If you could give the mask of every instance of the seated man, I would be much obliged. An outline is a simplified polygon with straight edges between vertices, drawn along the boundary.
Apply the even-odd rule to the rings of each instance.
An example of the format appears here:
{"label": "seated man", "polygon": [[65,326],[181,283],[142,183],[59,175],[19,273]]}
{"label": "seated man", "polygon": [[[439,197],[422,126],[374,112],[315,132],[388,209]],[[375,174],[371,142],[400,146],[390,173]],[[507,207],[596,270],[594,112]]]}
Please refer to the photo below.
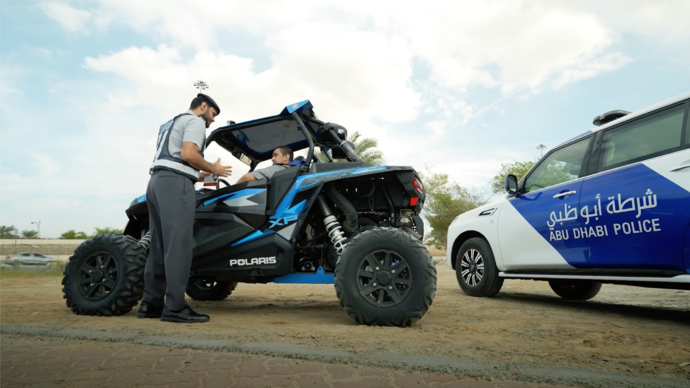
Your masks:
{"label": "seated man", "polygon": [[270,180],[275,173],[289,167],[289,165],[284,165],[293,161],[293,150],[290,148],[285,146],[276,148],[273,152],[271,161],[273,162],[273,165],[265,168],[256,170],[243,175],[236,183],[236,184],[263,179],[267,179]]}

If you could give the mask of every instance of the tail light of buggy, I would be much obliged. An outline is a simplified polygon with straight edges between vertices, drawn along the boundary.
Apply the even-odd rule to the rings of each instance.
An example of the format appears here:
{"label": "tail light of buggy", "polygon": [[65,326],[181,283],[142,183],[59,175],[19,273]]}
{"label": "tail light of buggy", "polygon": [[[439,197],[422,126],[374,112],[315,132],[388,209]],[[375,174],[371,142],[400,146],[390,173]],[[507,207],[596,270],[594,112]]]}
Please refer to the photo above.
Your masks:
{"label": "tail light of buggy", "polygon": [[420,195],[423,194],[424,190],[423,184],[421,182],[417,177],[413,177],[411,183],[414,188]]}

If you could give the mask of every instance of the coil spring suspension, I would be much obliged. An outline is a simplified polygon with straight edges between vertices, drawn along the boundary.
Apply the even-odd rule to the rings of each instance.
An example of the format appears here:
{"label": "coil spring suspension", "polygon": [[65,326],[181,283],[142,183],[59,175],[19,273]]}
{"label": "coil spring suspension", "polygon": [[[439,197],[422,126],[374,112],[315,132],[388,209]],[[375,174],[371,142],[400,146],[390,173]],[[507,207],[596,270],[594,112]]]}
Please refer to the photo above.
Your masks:
{"label": "coil spring suspension", "polygon": [[139,242],[139,244],[145,248],[147,250],[149,250],[150,245],[151,241],[151,233],[150,231],[146,231],[148,232],[143,236]]}
{"label": "coil spring suspension", "polygon": [[324,223],[329,237],[337,253],[339,257],[347,245],[347,238],[345,237],[340,225],[337,220],[333,215],[329,215],[324,219]]}

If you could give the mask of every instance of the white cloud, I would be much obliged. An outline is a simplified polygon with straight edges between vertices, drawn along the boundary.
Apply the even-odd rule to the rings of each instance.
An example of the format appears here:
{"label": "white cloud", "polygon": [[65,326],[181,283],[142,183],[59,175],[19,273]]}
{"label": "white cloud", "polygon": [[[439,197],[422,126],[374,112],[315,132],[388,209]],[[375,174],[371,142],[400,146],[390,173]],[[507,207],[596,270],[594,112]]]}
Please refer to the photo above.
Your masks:
{"label": "white cloud", "polygon": [[[409,1],[300,2],[257,2],[174,0],[102,0],[98,2],[69,3],[55,1],[39,3],[39,7],[67,31],[108,34],[116,28],[132,29],[156,44],[127,47],[94,46],[82,64],[89,73],[79,83],[67,78],[45,88],[57,99],[67,98],[72,116],[86,128],[81,133],[57,137],[49,155],[27,154],[21,162],[43,166],[31,176],[5,175],[2,181],[11,180],[12,195],[21,195],[22,189],[39,180],[46,187],[60,187],[61,203],[78,193],[88,193],[104,200],[144,193],[157,126],[186,108],[195,93],[192,84],[201,78],[212,87],[207,91],[223,108],[215,126],[231,119],[238,122],[277,114],[285,104],[311,98],[320,117],[378,139],[389,164],[421,167],[430,162],[466,186],[483,185],[500,164],[513,157],[516,147],[494,147],[488,156],[481,136],[498,137],[499,129],[472,127],[485,112],[497,110],[508,97],[528,100],[533,95],[567,87],[573,83],[619,69],[630,63],[635,53],[624,52],[618,43],[630,34],[658,37],[675,45],[690,38],[682,17],[688,14],[688,4],[676,7],[663,2],[629,2],[515,1],[442,1],[425,4]],[[213,161],[219,156],[235,167],[234,181],[247,169],[215,145],[206,151],[207,160]],[[14,79],[3,65],[2,95],[21,96]],[[256,42],[255,50],[265,57],[260,68],[255,65],[258,58],[240,49],[246,41]],[[399,129],[422,116],[426,122],[400,136]],[[99,169],[87,179],[75,179],[95,164]],[[12,112],[9,98],[3,97],[2,112]],[[20,131],[10,137],[3,128],[3,140],[21,139]],[[450,145],[448,138],[463,139]]]}
{"label": "white cloud", "polygon": [[91,19],[92,14],[90,12],[72,7],[64,3],[56,1],[52,1],[50,2],[43,2],[38,5],[46,14],[46,15],[60,24],[65,29],[70,32],[87,33],[89,32],[85,24]]}

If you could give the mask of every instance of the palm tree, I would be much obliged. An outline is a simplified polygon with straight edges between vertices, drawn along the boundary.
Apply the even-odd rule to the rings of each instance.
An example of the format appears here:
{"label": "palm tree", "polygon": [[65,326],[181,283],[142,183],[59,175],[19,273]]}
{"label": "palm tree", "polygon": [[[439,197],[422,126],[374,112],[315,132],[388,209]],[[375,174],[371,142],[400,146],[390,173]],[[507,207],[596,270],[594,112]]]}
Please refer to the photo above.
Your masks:
{"label": "palm tree", "polygon": [[[371,165],[382,165],[384,162],[382,151],[378,149],[378,140],[374,138],[363,138],[360,132],[356,131],[347,137],[347,140],[353,143],[356,152],[363,161]],[[336,159],[335,162],[347,162],[347,159]],[[316,156],[323,160],[321,153],[317,151]]]}
{"label": "palm tree", "polygon": [[38,232],[35,230],[23,230],[21,233],[22,238],[28,239],[32,239],[37,237],[38,236]]}
{"label": "palm tree", "polygon": [[3,225],[0,225],[0,238],[5,239],[15,238],[16,236],[14,232],[16,228],[12,225],[7,226]]}

